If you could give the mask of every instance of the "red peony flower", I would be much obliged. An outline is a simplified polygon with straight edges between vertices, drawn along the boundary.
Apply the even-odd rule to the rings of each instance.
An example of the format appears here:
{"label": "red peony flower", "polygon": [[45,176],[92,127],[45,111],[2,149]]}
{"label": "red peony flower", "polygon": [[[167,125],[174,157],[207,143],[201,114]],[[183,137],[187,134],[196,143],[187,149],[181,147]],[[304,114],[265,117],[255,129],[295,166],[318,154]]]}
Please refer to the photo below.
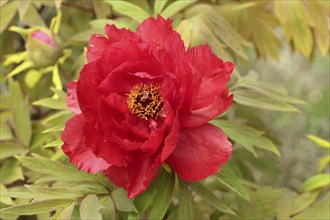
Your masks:
{"label": "red peony flower", "polygon": [[62,149],[70,158],[71,163],[75,164],[79,169],[92,173],[102,172],[115,184],[127,190],[129,198],[133,198],[145,191],[149,184],[157,175],[158,170],[163,162],[171,166],[182,179],[188,181],[194,181],[201,180],[219,171],[220,165],[226,163],[230,156],[232,149],[231,144],[224,133],[217,127],[207,123],[231,107],[233,96],[228,94],[228,88],[226,84],[234,67],[233,63],[223,61],[213,54],[209,46],[199,46],[186,50],[179,34],[173,30],[170,20],[165,20],[159,15],[157,19],[151,18],[146,19],[134,32],[124,29],[118,29],[113,25],[106,25],[105,30],[107,37],[95,34],[90,39],[87,55],[88,62],[81,71],[79,79],[77,83],[72,82],[68,84],[68,92],[67,103],[74,115],[67,123],[61,138],[64,142]]}

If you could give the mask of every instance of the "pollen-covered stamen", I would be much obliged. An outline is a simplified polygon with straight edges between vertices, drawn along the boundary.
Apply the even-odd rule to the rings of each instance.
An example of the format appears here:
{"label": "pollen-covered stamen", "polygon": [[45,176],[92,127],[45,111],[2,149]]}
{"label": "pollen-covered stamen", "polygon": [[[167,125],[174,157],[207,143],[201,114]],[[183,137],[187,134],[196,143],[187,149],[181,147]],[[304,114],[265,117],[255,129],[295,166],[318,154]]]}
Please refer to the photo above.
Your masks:
{"label": "pollen-covered stamen", "polygon": [[152,118],[156,119],[163,107],[163,99],[161,95],[159,86],[152,84],[141,84],[133,87],[131,91],[128,95],[127,104],[128,102],[128,107],[130,110],[132,114],[136,114],[138,116],[147,120],[151,118]]}

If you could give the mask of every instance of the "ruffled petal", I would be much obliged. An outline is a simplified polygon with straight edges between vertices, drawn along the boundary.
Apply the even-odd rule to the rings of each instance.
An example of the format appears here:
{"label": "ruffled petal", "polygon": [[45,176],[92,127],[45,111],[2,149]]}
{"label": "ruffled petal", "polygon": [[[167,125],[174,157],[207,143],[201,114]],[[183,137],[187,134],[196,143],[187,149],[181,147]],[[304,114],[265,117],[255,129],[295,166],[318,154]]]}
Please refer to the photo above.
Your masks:
{"label": "ruffled petal", "polygon": [[191,115],[187,117],[183,116],[180,117],[180,123],[182,127],[184,127],[191,128],[200,126],[206,123],[207,123],[221,114],[231,107],[232,101],[234,97],[233,95],[228,96],[228,92],[224,92],[224,93],[219,95],[211,104],[205,107],[196,110],[192,110]]}
{"label": "ruffled petal", "polygon": [[210,124],[206,124],[197,128],[181,129],[180,140],[178,145],[166,161],[176,172],[183,180],[190,181],[198,181],[216,173],[220,170],[220,165],[226,163],[230,156],[232,151],[232,144],[228,140],[226,135],[216,126]]}
{"label": "ruffled petal", "polygon": [[76,88],[79,106],[83,114],[88,121],[93,120],[97,120],[98,118],[98,114],[97,109],[99,101],[99,96],[97,86],[94,80],[93,74],[95,69],[95,62],[91,62],[93,63],[86,64],[83,68],[80,74],[80,77],[77,83],[77,88]]}
{"label": "ruffled petal", "polygon": [[85,139],[83,135],[83,127],[86,122],[82,114],[78,114],[80,115],[76,115],[67,122],[65,129],[62,134],[62,139],[64,143],[62,146],[62,148],[65,154],[70,157],[70,162],[76,165],[80,169],[92,173],[96,173],[100,171],[106,170],[110,165],[106,162],[101,157],[97,157],[87,146],[85,142]]}
{"label": "ruffled petal", "polygon": [[110,166],[104,173],[113,183],[119,187],[122,187],[127,190],[128,194],[128,198],[132,199],[134,198],[146,190],[152,180],[157,176],[160,165],[161,167],[160,156],[155,156],[156,154],[150,156],[144,157],[136,157],[135,162],[126,167]]}
{"label": "ruffled petal", "polygon": [[197,127],[209,122],[209,121],[225,111],[231,106],[232,96],[229,96],[226,84],[230,80],[230,76],[235,66],[230,62],[224,62],[212,53],[211,48],[207,46],[199,46],[190,49],[188,52],[188,57],[193,70],[193,81],[192,86],[193,90],[191,94],[194,95],[189,107],[189,103],[185,103],[182,109],[190,109],[192,115],[186,114],[181,114],[181,123],[183,127]]}
{"label": "ruffled petal", "polygon": [[166,137],[165,140],[163,149],[161,153],[161,162],[164,162],[172,152],[173,152],[177,145],[179,141],[180,133],[180,126],[178,114],[177,112],[176,115],[174,117],[170,132],[169,133]]}
{"label": "ruffled petal", "polygon": [[88,48],[86,56],[89,63],[94,61],[101,57],[101,56],[105,49],[110,43],[110,41],[106,38],[103,36],[99,34],[93,34],[90,39]]}
{"label": "ruffled petal", "polygon": [[67,85],[67,94],[66,101],[67,105],[73,114],[74,113],[76,115],[81,113],[81,110],[78,103],[76,88],[77,84],[76,82],[68,82]]}
{"label": "ruffled petal", "polygon": [[124,28],[118,29],[115,25],[111,24],[110,26],[108,23],[105,27],[105,32],[109,39],[109,42],[112,43],[117,42],[123,39],[136,39],[137,37],[136,33],[133,32],[129,30]]}
{"label": "ruffled petal", "polygon": [[154,50],[159,51],[156,47],[161,47],[165,49],[172,59],[180,63],[184,59],[185,55],[185,48],[182,40],[180,36],[177,32],[172,29],[172,25],[169,19],[166,20],[160,16],[158,16],[157,19],[151,17],[147,19],[138,27],[136,32],[143,41],[151,42],[149,43],[154,45]]}
{"label": "ruffled petal", "polygon": [[88,137],[85,141],[89,149],[91,149],[96,156],[104,159],[107,163],[111,165],[122,166],[127,166],[128,163],[133,161],[133,158],[130,152],[126,150],[124,150],[115,142],[111,141],[107,141],[104,137],[105,136],[104,132],[98,124],[85,123],[83,130],[84,137]]}

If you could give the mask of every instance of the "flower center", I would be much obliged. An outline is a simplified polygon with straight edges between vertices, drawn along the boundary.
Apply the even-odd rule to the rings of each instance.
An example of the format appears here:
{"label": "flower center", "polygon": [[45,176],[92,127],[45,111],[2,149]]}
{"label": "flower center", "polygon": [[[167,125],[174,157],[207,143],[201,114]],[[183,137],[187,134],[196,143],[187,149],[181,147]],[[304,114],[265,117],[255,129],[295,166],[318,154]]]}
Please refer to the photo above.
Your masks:
{"label": "flower center", "polygon": [[163,99],[160,92],[159,86],[152,84],[141,84],[133,87],[131,91],[128,95],[127,103],[130,110],[132,114],[136,114],[138,116],[147,120],[151,118],[157,118],[157,117],[163,106]]}

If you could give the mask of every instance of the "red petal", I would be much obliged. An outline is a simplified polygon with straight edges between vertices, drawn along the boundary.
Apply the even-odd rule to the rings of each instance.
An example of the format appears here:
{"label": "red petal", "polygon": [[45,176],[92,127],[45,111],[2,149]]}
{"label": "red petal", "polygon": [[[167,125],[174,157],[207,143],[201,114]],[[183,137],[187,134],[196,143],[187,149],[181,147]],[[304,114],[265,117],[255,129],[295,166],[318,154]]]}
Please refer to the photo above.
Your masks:
{"label": "red petal", "polygon": [[62,147],[64,153],[70,157],[70,162],[76,165],[80,169],[92,173],[96,173],[103,170],[107,169],[110,165],[103,160],[102,158],[98,157],[86,146],[85,139],[82,133],[83,127],[85,124],[85,120],[82,114],[76,115],[67,122],[65,129],[62,134],[62,139],[64,143]]}
{"label": "red petal", "polygon": [[225,63],[211,52],[210,46],[199,46],[193,48],[188,51],[189,60],[193,69],[193,89],[192,93],[194,96],[190,106],[185,105],[183,109],[191,109],[192,116],[187,115],[181,117],[181,125],[184,127],[198,127],[208,122],[228,109],[231,105],[232,97],[228,95],[228,88],[226,84],[229,80],[234,67],[233,63],[227,62]]}
{"label": "red petal", "polygon": [[228,98],[227,92],[224,92],[224,93],[217,97],[216,98],[213,103],[205,107],[196,110],[192,110],[192,115],[188,117],[182,116],[180,118],[180,122],[182,127],[187,127],[187,128],[200,126],[208,122],[216,117],[230,108],[234,96],[232,95],[231,94]]}
{"label": "red petal", "polygon": [[158,170],[161,165],[160,156],[156,157],[155,154],[147,157],[137,157],[135,162],[126,167],[110,166],[104,173],[113,183],[120,187],[122,187],[128,191],[128,196],[131,200],[146,190],[152,180],[157,176]]}
{"label": "red petal", "polygon": [[180,134],[179,129],[180,131],[180,126],[178,114],[176,113],[175,117],[174,117],[171,129],[169,134],[168,135],[165,140],[164,146],[161,155],[161,160],[162,162],[166,160],[168,157],[174,150],[177,145],[179,140]]}
{"label": "red petal", "polygon": [[220,169],[220,165],[226,163],[231,154],[232,148],[232,144],[228,140],[226,135],[216,126],[210,124],[206,124],[197,128],[181,129],[180,142],[173,152],[166,161],[178,174],[183,180],[190,181],[196,181],[201,180],[219,171]]}
{"label": "red petal", "polygon": [[118,42],[119,41],[123,39],[136,39],[137,37],[135,33],[130,31],[130,30],[122,28],[123,29],[119,29],[114,25],[113,24],[111,25],[107,24],[105,27],[105,32],[109,39],[110,43]]}
{"label": "red petal", "polygon": [[136,32],[140,37],[144,41],[149,41],[152,45],[153,43],[156,50],[156,47],[162,47],[168,52],[174,61],[181,62],[184,58],[185,54],[185,50],[183,42],[180,36],[177,32],[172,29],[172,25],[169,19],[166,20],[160,16],[158,16],[157,19],[151,17],[147,19],[138,27]]}
{"label": "red petal", "polygon": [[81,110],[83,114],[87,120],[94,120],[98,119],[98,114],[97,109],[99,101],[99,95],[97,92],[97,86],[94,81],[93,75],[95,67],[95,62],[91,62],[93,63],[86,64],[82,70],[80,74],[80,77],[77,83],[77,88],[76,88],[79,105]]}
{"label": "red petal", "polygon": [[77,84],[76,82],[68,82],[67,85],[67,92],[68,94],[66,98],[66,102],[68,107],[70,108],[71,112],[75,114],[76,115],[81,113],[81,110],[78,103],[76,88]]}
{"label": "red petal", "polygon": [[90,39],[88,48],[86,56],[89,63],[94,61],[98,59],[102,54],[107,46],[108,45],[110,44],[110,41],[106,38],[104,36],[97,34],[93,34]]}

